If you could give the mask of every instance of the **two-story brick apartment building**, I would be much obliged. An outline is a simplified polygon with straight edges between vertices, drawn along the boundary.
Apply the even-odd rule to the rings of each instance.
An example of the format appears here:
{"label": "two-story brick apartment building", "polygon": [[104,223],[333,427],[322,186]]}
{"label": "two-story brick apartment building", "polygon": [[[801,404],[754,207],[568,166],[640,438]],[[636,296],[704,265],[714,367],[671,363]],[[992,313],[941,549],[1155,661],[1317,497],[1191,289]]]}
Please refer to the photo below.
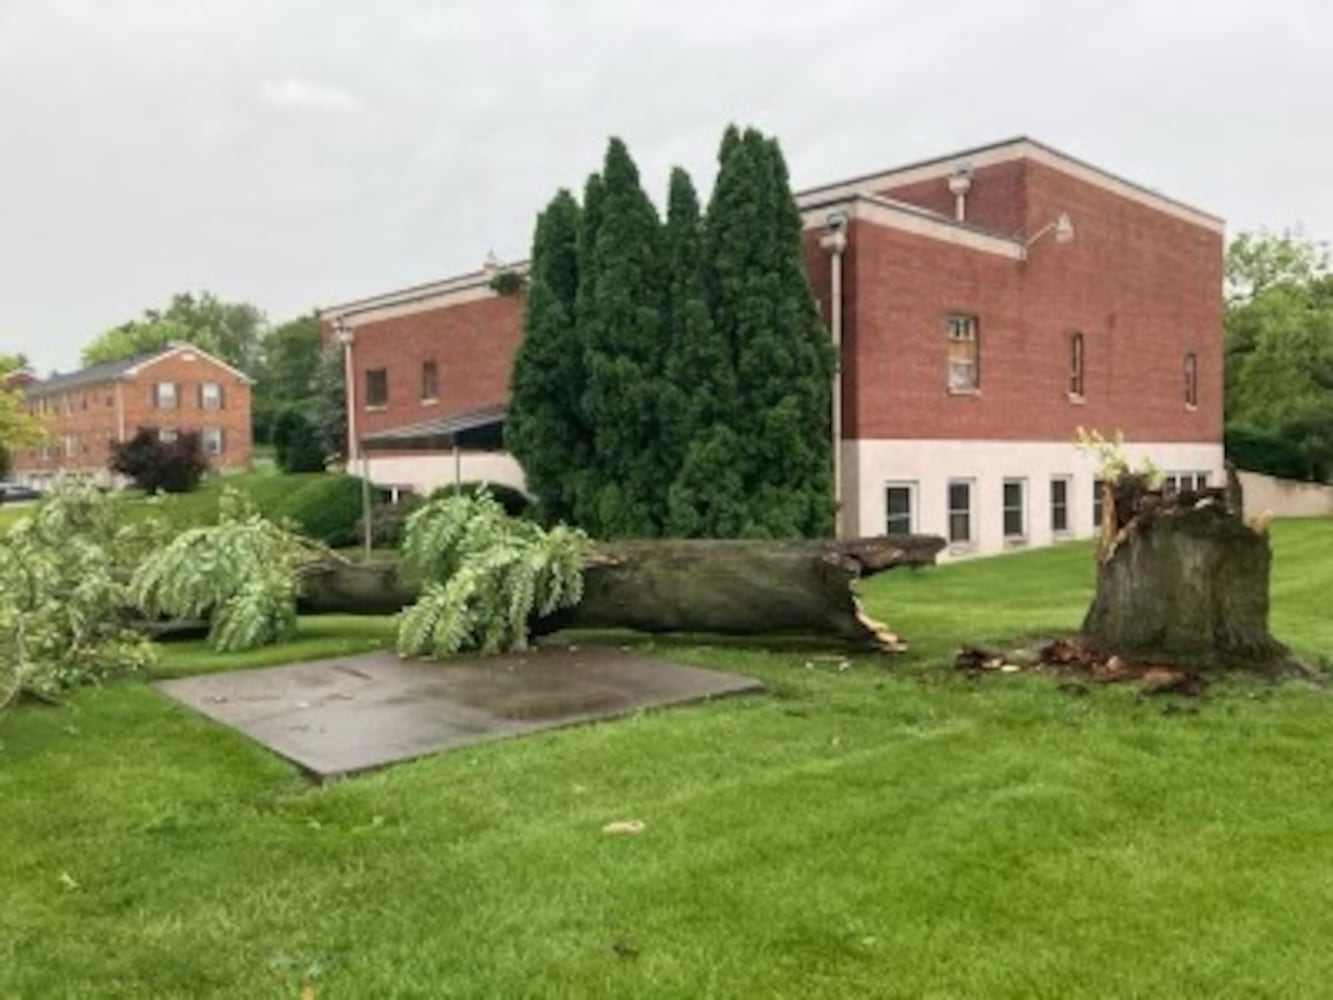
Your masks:
{"label": "two-story brick apartment building", "polygon": [[251,460],[251,378],[193,345],[181,343],[140,355],[30,382],[23,387],[25,407],[43,417],[49,436],[43,447],[21,451],[13,457],[13,475],[18,481],[37,486],[61,474],[85,476],[105,482],[112,481],[107,467],[111,443],[127,440],[141,427],[154,427],[165,441],[184,431],[198,431],[211,466],[218,470],[246,468]]}
{"label": "two-story brick apartment building", "polygon": [[[804,220],[808,273],[842,360],[837,382],[840,532],[851,535],[910,530],[944,535],[955,555],[1091,534],[1094,524],[1093,462],[1074,446],[1078,426],[1125,433],[1130,456],[1148,455],[1169,475],[1192,482],[1222,475],[1222,400],[1221,297],[1224,223],[1214,216],[1022,137],[806,191],[797,196]],[[327,326],[347,343],[350,437],[365,444],[372,478],[424,488],[454,478],[513,478],[522,475],[506,456],[467,447],[467,439],[502,420],[510,360],[521,333],[521,298],[492,292],[489,273],[482,272],[322,310]]]}

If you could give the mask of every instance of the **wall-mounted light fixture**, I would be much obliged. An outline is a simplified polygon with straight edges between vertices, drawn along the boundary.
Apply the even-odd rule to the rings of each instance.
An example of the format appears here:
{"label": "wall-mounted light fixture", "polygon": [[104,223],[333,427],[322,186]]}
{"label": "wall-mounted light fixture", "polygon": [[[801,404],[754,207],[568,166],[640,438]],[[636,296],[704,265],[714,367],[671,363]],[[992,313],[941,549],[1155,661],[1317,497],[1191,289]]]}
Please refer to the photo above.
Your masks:
{"label": "wall-mounted light fixture", "polygon": [[966,213],[966,197],[972,185],[973,169],[970,161],[961,161],[955,165],[953,170],[948,179],[948,188],[955,198],[955,216],[957,222],[965,221]]}
{"label": "wall-mounted light fixture", "polygon": [[1026,261],[1031,247],[1038,241],[1048,234],[1053,233],[1057,244],[1066,244],[1072,241],[1075,235],[1074,225],[1068,213],[1062,212],[1051,222],[1037,230],[1033,235],[1025,240],[1021,249],[1020,261]]}

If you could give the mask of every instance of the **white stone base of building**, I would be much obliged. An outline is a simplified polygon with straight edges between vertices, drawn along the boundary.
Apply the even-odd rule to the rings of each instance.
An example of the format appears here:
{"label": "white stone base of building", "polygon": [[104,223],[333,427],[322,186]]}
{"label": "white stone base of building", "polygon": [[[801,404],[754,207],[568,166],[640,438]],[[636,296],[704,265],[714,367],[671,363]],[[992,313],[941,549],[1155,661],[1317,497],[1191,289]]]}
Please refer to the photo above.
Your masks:
{"label": "white stone base of building", "polygon": [[[440,487],[459,482],[493,482],[525,490],[525,481],[521,467],[511,455],[501,452],[461,452],[456,456],[451,452],[423,452],[419,454],[383,456],[370,455],[368,462],[370,480],[378,486],[403,489],[424,495]],[[347,471],[360,475],[360,460],[352,463]]]}
{"label": "white stone base of building", "polygon": [[[1068,539],[1094,535],[1094,459],[1071,443],[961,440],[860,440],[845,441],[842,446],[843,536],[876,535],[887,531],[890,486],[900,510],[898,525],[908,520],[912,531],[950,538],[950,484],[966,484],[970,503],[966,541],[957,532],[941,558],[955,558],[1043,546]],[[1133,467],[1146,457],[1166,476],[1206,476],[1210,486],[1224,482],[1223,449],[1220,443],[1148,443],[1126,443],[1124,451]],[[1065,531],[1057,530],[1053,496],[1060,488],[1052,485],[1056,479],[1065,482]],[[1006,532],[1006,481],[1019,485],[1009,491],[1009,500],[1021,497],[1021,510],[1010,508]],[[908,517],[900,516],[904,497],[908,498]],[[953,518],[955,529],[963,527],[962,518]]]}

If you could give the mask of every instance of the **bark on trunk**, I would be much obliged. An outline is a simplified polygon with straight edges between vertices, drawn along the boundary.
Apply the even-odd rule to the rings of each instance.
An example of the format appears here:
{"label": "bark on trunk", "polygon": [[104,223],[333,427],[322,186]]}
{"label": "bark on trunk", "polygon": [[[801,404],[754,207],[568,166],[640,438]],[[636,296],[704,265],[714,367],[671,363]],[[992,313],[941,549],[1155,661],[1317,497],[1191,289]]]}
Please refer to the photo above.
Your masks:
{"label": "bark on trunk", "polygon": [[[594,548],[585,571],[585,598],[575,607],[531,624],[535,635],[566,628],[627,628],[650,632],[703,632],[736,635],[799,634],[833,638],[884,648],[902,648],[898,638],[863,613],[851,588],[856,579],[900,566],[932,564],[945,542],[934,536],[895,536],[838,542],[700,541],[665,540],[599,544]],[[301,610],[311,613],[389,614],[416,600],[417,582],[403,576],[395,562],[321,563],[308,567],[303,576]]]}
{"label": "bark on trunk", "polygon": [[1253,530],[1215,501],[1196,507],[1165,508],[1139,514],[1121,531],[1099,567],[1095,597],[1082,627],[1087,646],[1100,653],[1127,656],[1142,662],[1163,662],[1204,667],[1268,667],[1284,660],[1287,652],[1268,632],[1270,549],[1266,534]]}

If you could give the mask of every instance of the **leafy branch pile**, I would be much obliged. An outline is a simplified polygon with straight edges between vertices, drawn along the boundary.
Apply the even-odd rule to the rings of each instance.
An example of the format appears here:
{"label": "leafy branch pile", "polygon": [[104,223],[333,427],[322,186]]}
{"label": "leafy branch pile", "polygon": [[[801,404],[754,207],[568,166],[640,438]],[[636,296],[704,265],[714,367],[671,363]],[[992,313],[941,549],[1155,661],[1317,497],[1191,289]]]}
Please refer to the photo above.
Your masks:
{"label": "leafy branch pile", "polygon": [[244,496],[229,490],[223,494],[218,525],[188,529],[142,562],[133,575],[129,597],[149,617],[198,618],[210,621],[209,643],[220,652],[235,651],[275,643],[295,627],[299,566],[323,548],[265,519]]}
{"label": "leafy branch pile", "polygon": [[583,591],[582,567],[588,539],[582,532],[562,525],[547,530],[530,521],[510,517],[488,493],[457,495],[434,501],[414,513],[409,520],[404,545],[405,563],[425,580],[418,601],[403,612],[398,629],[398,652],[404,656],[445,657],[464,650],[477,650],[485,654],[527,647],[528,620],[533,614],[544,616],[579,602]]}
{"label": "leafy branch pile", "polygon": [[159,526],[118,524],[114,503],[91,486],[70,481],[58,484],[32,515],[17,522],[0,540],[0,709],[24,693],[50,698],[72,685],[141,669],[155,659],[152,643],[129,625],[129,570],[145,549],[154,545]]}

